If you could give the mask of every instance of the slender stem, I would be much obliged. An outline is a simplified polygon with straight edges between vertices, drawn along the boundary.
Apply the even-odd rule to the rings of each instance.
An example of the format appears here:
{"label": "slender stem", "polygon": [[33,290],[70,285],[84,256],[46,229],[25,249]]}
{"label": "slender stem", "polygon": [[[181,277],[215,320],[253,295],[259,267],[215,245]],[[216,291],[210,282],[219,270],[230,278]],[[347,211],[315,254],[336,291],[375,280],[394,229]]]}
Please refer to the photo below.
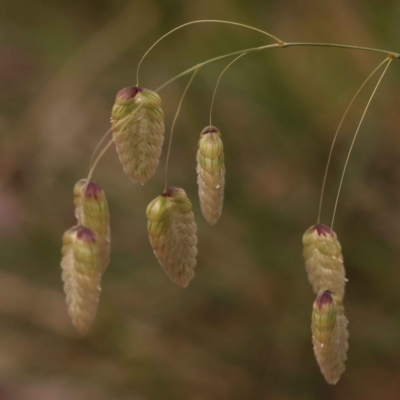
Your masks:
{"label": "slender stem", "polygon": [[186,75],[195,70],[215,61],[216,61],[233,56],[245,53],[260,51],[265,49],[272,48],[281,47],[281,44],[273,44],[269,45],[266,45],[258,47],[241,50],[219,56],[205,61],[194,66],[184,71],[172,78],[156,89],[156,93],[174,81],[181,77]]}
{"label": "slender stem", "polygon": [[261,51],[266,49],[273,48],[300,47],[312,46],[319,47],[326,47],[359,50],[363,51],[383,53],[388,55],[393,59],[400,59],[400,54],[394,52],[378,49],[365,47],[344,45],[340,44],[318,43],[306,43],[308,42],[300,43],[285,43],[281,42],[276,44],[267,45],[251,48],[241,50],[226,54],[213,58],[209,59],[190,68],[180,73],[166,82],[156,89],[156,93],[157,92],[176,80],[205,65],[228,57],[246,53]]}
{"label": "slender stem", "polygon": [[97,165],[100,160],[113,143],[114,139],[111,139],[107,144],[102,150],[99,154],[91,168],[88,175],[87,179],[90,180]]}
{"label": "slender stem", "polygon": [[168,185],[167,184],[168,168],[171,149],[173,134],[175,124],[179,115],[182,104],[186,94],[193,80],[199,69],[196,69],[193,73],[185,88],[178,105],[178,107],[173,120],[171,127],[167,154],[165,168],[165,189],[166,191]]}
{"label": "slender stem", "polygon": [[242,57],[248,53],[244,53],[242,54],[241,54],[228,64],[220,74],[215,87],[211,103],[210,110],[209,121],[209,125],[212,126],[212,112],[215,98],[218,86],[223,74],[224,74],[229,67],[235,62]]}
{"label": "slender stem", "polygon": [[297,43],[286,43],[282,46],[285,47],[300,47],[298,46],[305,47],[329,47],[349,49],[365,51],[374,52],[384,53],[385,54],[394,56],[394,58],[400,58],[400,55],[394,52],[389,51],[380,49],[366,47],[349,45],[338,44],[322,43],[317,43],[299,42]]}
{"label": "slender stem", "polygon": [[110,128],[102,137],[98,143],[97,144],[95,148],[92,153],[92,155],[90,161],[89,168],[93,167],[92,166],[93,161],[95,154],[104,141],[111,132],[112,134],[112,128]]}
{"label": "slender stem", "polygon": [[345,111],[340,122],[336,131],[331,145],[327,162],[324,175],[321,192],[320,197],[318,216],[317,220],[317,224],[320,223],[322,208],[324,193],[327,176],[330,164],[333,151],[336,141],[337,137],[345,118],[354,102],[357,97],[366,84],[372,77],[389,59],[387,58],[380,63],[364,81],[355,94],[352,99]]}
{"label": "slender stem", "polygon": [[[142,107],[142,105],[139,105],[133,112],[123,119],[118,123],[117,127],[121,126],[119,130],[116,132],[114,132],[114,136],[122,133],[130,122],[134,116]],[[97,157],[93,164],[94,165],[91,165],[87,179],[90,180],[96,167],[98,163],[106,152],[110,147],[114,141],[114,137],[113,137],[102,150]],[[104,135],[100,142],[100,143],[105,139],[106,135]],[[113,128],[112,128],[105,134],[107,134],[113,130]],[[96,150],[99,146],[99,143],[96,148]]]}
{"label": "slender stem", "polygon": [[339,198],[346,170],[351,153],[360,128],[365,116],[371,102],[384,76],[393,59],[390,56],[388,63],[385,68],[378,81],[373,91],[365,109],[363,113],[360,121],[352,141],[350,147],[345,163],[342,174],[335,203],[332,219],[331,226],[331,230],[333,227],[333,225],[337,208]]}
{"label": "slender stem", "polygon": [[252,30],[256,31],[276,40],[279,43],[283,43],[283,41],[273,35],[269,33],[254,27],[247,25],[239,23],[229,21],[221,20],[195,20],[197,21],[192,21],[181,25],[173,29],[165,34],[160,38],[148,49],[139,62],[136,73],[136,79],[137,83],[136,86],[139,86],[139,70],[142,63],[144,59],[153,48],[162,40],[168,36],[172,33],[180,29],[189,25],[200,23],[217,23],[233,25],[243,27]]}

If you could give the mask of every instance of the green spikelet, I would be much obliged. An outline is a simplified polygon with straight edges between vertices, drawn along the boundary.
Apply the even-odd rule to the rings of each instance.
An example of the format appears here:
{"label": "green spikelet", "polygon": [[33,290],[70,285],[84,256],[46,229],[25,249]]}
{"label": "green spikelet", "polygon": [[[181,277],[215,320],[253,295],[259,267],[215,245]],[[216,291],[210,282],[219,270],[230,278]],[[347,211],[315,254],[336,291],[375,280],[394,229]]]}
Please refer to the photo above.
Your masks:
{"label": "green spikelet", "polygon": [[62,279],[64,282],[64,289],[66,296],[66,301],[68,308],[68,312],[77,331],[82,334],[85,334],[91,325],[96,314],[100,293],[100,283],[101,275],[99,257],[99,249],[96,240],[96,234],[89,229],[81,226],[75,226],[65,232],[63,236],[62,259],[61,263],[62,273]]}
{"label": "green spikelet", "polygon": [[200,135],[200,139],[198,144],[197,161],[197,166],[196,168],[200,202],[202,213],[207,222],[214,226],[220,216],[222,211],[224,194],[225,180],[225,170],[224,161],[223,144],[220,131],[216,128],[212,126],[205,127]]}
{"label": "green spikelet", "polygon": [[115,103],[112,110],[112,126],[114,134],[113,138],[115,143],[117,152],[124,169],[133,182],[144,184],[153,175],[158,164],[161,153],[164,136],[164,114],[161,107],[161,100],[157,93],[150,90],[136,87],[127,87],[117,93]]}
{"label": "green spikelet", "polygon": [[150,241],[155,254],[161,265],[167,274],[174,283],[183,287],[187,287],[194,274],[194,269],[196,264],[197,244],[196,226],[191,203],[184,190],[176,187],[170,187],[163,194],[159,196],[150,203],[147,208],[148,229]]}
{"label": "green spikelet", "polygon": [[104,191],[95,183],[86,179],[82,179],[75,184],[74,189],[74,194],[75,214],[78,221],[78,225],[80,225],[90,229],[96,233],[97,241],[100,252],[100,269],[103,274],[109,264],[110,254],[110,235],[109,212],[107,200]]}
{"label": "green spikelet", "polygon": [[303,236],[303,257],[304,257],[309,280],[316,294],[326,290],[331,290],[337,293],[342,297],[344,296],[346,279],[341,250],[341,246],[338,240],[335,232],[325,225],[316,225],[309,228]]}
{"label": "green spikelet", "polygon": [[323,375],[329,384],[336,384],[345,370],[345,360],[347,359],[348,341],[347,320],[344,314],[344,308],[342,304],[342,299],[338,294],[328,291],[323,291],[316,299],[313,306],[312,321],[312,337],[316,359]]}

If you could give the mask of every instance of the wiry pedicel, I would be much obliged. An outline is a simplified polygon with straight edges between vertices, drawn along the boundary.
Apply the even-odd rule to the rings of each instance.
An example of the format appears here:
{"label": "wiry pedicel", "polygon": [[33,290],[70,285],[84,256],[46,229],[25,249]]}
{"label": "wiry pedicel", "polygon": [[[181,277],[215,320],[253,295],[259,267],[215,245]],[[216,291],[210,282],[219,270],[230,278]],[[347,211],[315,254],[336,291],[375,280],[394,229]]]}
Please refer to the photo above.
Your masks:
{"label": "wiry pedicel", "polygon": [[323,375],[328,383],[332,384],[336,384],[345,370],[345,360],[347,359],[348,341],[347,320],[344,314],[344,308],[342,304],[342,298],[336,293],[328,291],[323,291],[316,299],[313,306],[312,321],[312,337],[316,359]]}
{"label": "wiry pedicel", "polygon": [[197,168],[196,166],[199,196],[202,213],[208,223],[214,225],[220,217],[222,211],[224,194],[225,180],[225,168],[224,161],[223,144],[220,131],[216,128],[212,126],[205,127],[200,135],[200,139],[198,144],[197,161]]}
{"label": "wiry pedicel", "polygon": [[306,270],[308,274],[308,278],[312,286],[315,293],[318,294],[322,291],[331,290],[337,293],[342,297],[344,296],[346,279],[340,242],[337,239],[336,233],[328,227],[320,224],[310,227],[303,236],[303,256],[305,260]]}
{"label": "wiry pedicel", "polygon": [[174,283],[183,287],[187,287],[194,274],[194,269],[196,264],[197,248],[197,238],[195,221],[191,203],[183,189],[175,187],[170,187],[163,194],[159,196],[150,203],[147,208],[148,229],[150,241],[155,254],[161,265],[167,274]]}
{"label": "wiry pedicel", "polygon": [[153,175],[158,164],[161,153],[164,136],[164,114],[161,107],[161,100],[157,93],[150,90],[137,87],[128,87],[119,91],[116,96],[115,103],[112,109],[112,120],[113,136],[119,158],[125,171],[135,183],[145,183]]}
{"label": "wiry pedicel", "polygon": [[68,310],[70,316],[73,324],[79,333],[85,334],[91,325],[96,314],[101,289],[100,284],[101,275],[99,257],[99,250],[96,235],[92,230],[81,226],[75,226],[65,232],[63,236],[62,259],[61,265],[62,271],[62,277]]}

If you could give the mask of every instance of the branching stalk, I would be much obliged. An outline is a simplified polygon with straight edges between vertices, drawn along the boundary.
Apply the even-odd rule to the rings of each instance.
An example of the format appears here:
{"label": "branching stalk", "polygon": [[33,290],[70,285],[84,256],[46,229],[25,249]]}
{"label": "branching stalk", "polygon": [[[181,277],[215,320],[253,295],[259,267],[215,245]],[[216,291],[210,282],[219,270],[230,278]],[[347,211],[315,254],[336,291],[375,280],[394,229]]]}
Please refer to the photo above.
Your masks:
{"label": "branching stalk", "polygon": [[228,64],[220,74],[215,87],[212,99],[210,108],[209,123],[210,127],[212,124],[212,112],[215,98],[218,86],[219,86],[219,83],[223,75],[229,68],[229,67],[239,59],[248,53],[244,53],[242,54],[241,54]]}
{"label": "branching stalk", "polygon": [[136,79],[137,83],[136,86],[139,86],[139,70],[142,63],[145,58],[152,49],[161,41],[172,33],[186,26],[195,24],[200,23],[217,23],[233,25],[242,27],[259,32],[275,40],[279,43],[283,43],[283,41],[273,35],[269,33],[254,27],[247,25],[239,23],[229,21],[221,20],[195,20],[197,21],[192,21],[181,25],[171,30],[165,34],[160,38],[148,49],[139,62],[136,73]]}
{"label": "branching stalk", "polygon": [[345,163],[340,181],[334,208],[331,225],[331,229],[333,229],[333,225],[337,208],[339,198],[346,170],[351,153],[360,128],[370,104],[383,78],[385,74],[393,59],[394,58],[390,57],[388,63],[385,68],[378,81],[370,97],[357,128],[355,134],[351,143],[350,147]]}
{"label": "branching stalk", "polygon": [[313,46],[316,47],[326,47],[335,48],[350,49],[371,52],[383,53],[388,55],[392,59],[400,59],[400,54],[393,52],[385,50],[365,47],[357,46],[344,45],[340,44],[318,43],[306,43],[308,42],[300,43],[286,43],[282,42],[280,43],[267,45],[256,47],[240,50],[209,59],[190,68],[180,73],[169,80],[156,89],[156,93],[168,85],[181,77],[186,75],[190,73],[196,69],[200,68],[210,63],[229,57],[246,53],[255,52],[265,50],[271,48],[301,47]]}
{"label": "branching stalk", "polygon": [[321,190],[319,206],[317,222],[318,225],[320,223],[324,193],[326,182],[328,172],[332,156],[333,151],[339,132],[344,121],[351,107],[361,91],[367,83],[372,77],[389,59],[387,58],[380,63],[364,81],[355,94],[345,111],[339,124],[334,136],[330,149],[326,166]]}
{"label": "branching stalk", "polygon": [[184,91],[179,102],[178,107],[173,120],[171,127],[167,154],[165,166],[165,190],[166,190],[168,186],[167,184],[168,168],[171,149],[173,134],[175,124],[179,115],[182,104],[185,96],[193,80],[199,69],[195,69],[189,81],[186,86]]}

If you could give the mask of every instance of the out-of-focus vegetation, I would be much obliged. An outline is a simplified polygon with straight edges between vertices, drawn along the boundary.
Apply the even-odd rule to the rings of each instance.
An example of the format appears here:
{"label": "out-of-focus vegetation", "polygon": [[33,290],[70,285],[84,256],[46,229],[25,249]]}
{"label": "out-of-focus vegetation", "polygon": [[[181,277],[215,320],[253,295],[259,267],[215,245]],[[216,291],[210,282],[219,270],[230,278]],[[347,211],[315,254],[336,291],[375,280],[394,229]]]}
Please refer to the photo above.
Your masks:
{"label": "out-of-focus vegetation", "polygon": [[[184,187],[193,202],[198,225],[199,251],[196,277],[185,291],[171,283],[154,257],[146,233],[145,206],[163,190],[163,158],[154,178],[143,187],[129,183],[113,149],[104,157],[93,177],[109,195],[112,227],[112,261],[105,275],[98,316],[87,337],[81,338],[72,328],[67,314],[61,280],[60,253],[62,232],[74,224],[72,186],[87,174],[91,152],[109,125],[110,111],[116,91],[135,82],[135,68],[140,57],[157,38],[180,23],[203,18],[220,18],[246,23],[271,32],[288,41],[321,41],[377,47],[400,52],[398,29],[400,6],[398,2],[327,0],[269,2],[262,0],[196,1],[148,0],[17,1],[5,0],[0,2],[0,400],[161,399],[165,400],[328,399],[399,399],[400,386],[400,239],[399,232],[400,218],[400,61],[393,61],[365,120],[346,177],[335,228],[342,244],[349,281],[345,301],[350,333],[350,346],[347,370],[335,388],[326,384],[314,359],[311,342],[310,319],[314,295],[308,282],[301,253],[301,235],[316,219],[319,192],[331,138],[346,107],[359,85],[384,56],[348,50],[308,48],[277,49],[244,56],[224,75],[216,100],[213,123],[221,129],[226,149],[227,189],[223,216],[214,228],[207,225],[201,216],[197,198],[195,158],[199,133],[208,123],[208,112],[215,81],[228,61],[211,64],[197,75],[184,103],[176,129],[169,172],[170,184]],[[142,65],[140,84],[153,90],[174,75],[196,63],[227,52],[268,43],[264,36],[241,28],[208,24],[189,27],[177,32],[158,45]],[[363,93],[348,118],[334,154],[322,222],[329,224],[341,169],[349,143],[372,88],[372,83]],[[161,91],[168,131],[187,77]]]}

